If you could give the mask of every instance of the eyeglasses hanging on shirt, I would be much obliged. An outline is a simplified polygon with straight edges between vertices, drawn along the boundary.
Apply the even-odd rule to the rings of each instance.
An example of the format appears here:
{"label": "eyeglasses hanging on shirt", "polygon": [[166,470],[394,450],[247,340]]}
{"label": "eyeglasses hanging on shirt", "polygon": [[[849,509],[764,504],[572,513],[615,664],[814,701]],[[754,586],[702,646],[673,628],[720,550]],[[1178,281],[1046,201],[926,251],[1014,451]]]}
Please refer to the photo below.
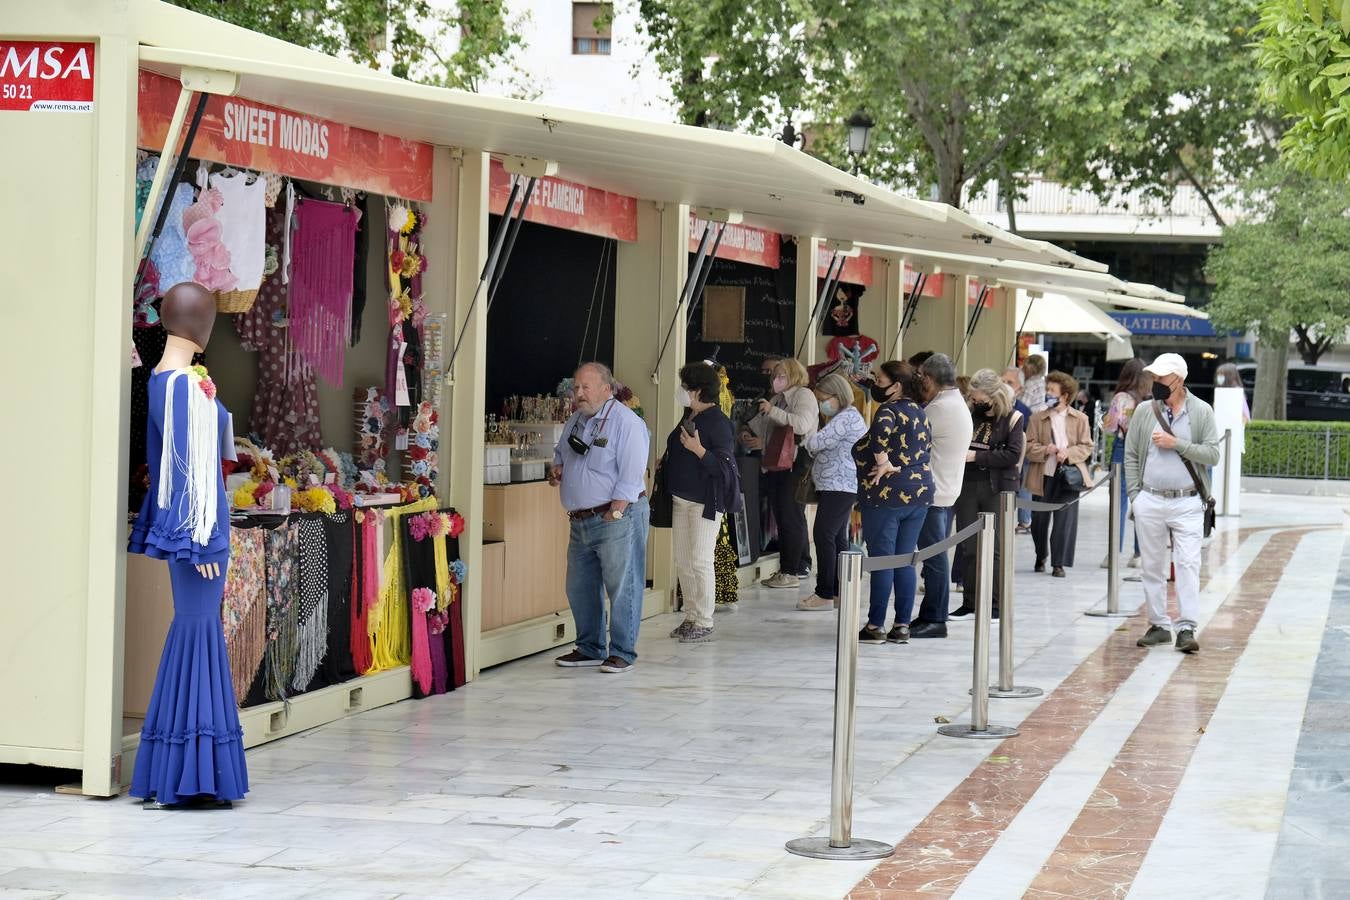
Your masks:
{"label": "eyeglasses hanging on shirt", "polygon": [[[599,438],[609,418],[611,406],[615,401],[610,398],[601,410],[605,412],[604,418],[600,418],[590,443],[583,440],[577,435],[577,431],[582,425],[582,421],[578,418],[567,438],[568,446],[577,454],[583,456],[587,453],[593,444],[600,440],[600,446],[604,446],[607,442]],[[595,416],[585,424],[589,427],[590,423],[595,421]]]}

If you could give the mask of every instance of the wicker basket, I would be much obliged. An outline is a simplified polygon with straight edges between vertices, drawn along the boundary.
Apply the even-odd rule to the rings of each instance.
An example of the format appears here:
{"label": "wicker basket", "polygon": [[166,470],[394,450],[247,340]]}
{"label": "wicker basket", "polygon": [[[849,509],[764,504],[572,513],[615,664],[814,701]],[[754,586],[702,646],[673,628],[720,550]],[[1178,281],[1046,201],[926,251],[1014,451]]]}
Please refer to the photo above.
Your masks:
{"label": "wicker basket", "polygon": [[218,313],[233,314],[245,313],[250,310],[256,299],[259,292],[257,288],[250,290],[234,290],[215,293]]}

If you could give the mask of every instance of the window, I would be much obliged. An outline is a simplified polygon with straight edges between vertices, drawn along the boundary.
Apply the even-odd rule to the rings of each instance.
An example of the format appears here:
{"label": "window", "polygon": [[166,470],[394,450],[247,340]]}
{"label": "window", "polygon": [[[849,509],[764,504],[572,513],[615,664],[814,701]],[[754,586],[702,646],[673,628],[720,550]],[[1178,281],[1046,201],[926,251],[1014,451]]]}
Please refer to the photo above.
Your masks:
{"label": "window", "polygon": [[612,4],[606,3],[574,2],[572,6],[572,51],[574,55],[611,55],[611,22],[613,14]]}

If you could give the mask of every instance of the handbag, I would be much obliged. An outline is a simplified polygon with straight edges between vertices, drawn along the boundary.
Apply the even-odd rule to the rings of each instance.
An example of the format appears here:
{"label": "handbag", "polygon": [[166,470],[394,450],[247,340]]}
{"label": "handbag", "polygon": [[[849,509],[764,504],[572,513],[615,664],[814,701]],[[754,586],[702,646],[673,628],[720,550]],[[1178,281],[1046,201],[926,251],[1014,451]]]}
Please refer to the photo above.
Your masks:
{"label": "handbag", "polygon": [[653,489],[649,500],[650,526],[657,528],[673,528],[673,496],[668,490],[664,466],[668,455],[664,454],[658,462],[653,478]]}
{"label": "handbag", "polygon": [[782,472],[789,471],[793,468],[797,454],[796,439],[794,430],[789,424],[775,428],[771,435],[763,453],[761,468],[767,472]]}
{"label": "handbag", "polygon": [[[1181,459],[1191,478],[1202,501],[1204,510],[1203,519],[1203,537],[1208,538],[1211,534],[1216,524],[1216,502],[1206,489],[1197,470],[1191,461],[1182,456]],[[1152,400],[1153,409],[1157,422],[1167,434],[1175,436],[1169,424],[1159,401]]]}
{"label": "handbag", "polygon": [[1059,481],[1059,486],[1062,491],[1078,494],[1082,492],[1086,486],[1082,472],[1077,465],[1067,462],[1057,467],[1055,476]]}
{"label": "handbag", "polygon": [[798,504],[805,505],[818,504],[818,491],[809,470],[802,474],[798,482],[795,493],[795,499]]}

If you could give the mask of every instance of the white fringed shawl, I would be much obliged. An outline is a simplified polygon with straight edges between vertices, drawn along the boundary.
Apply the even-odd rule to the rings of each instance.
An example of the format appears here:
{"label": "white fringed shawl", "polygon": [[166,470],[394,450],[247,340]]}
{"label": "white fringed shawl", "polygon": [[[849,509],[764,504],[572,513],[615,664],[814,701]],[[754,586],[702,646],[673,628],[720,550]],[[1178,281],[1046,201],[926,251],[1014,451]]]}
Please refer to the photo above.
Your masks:
{"label": "white fringed shawl", "polygon": [[[217,522],[218,484],[219,477],[218,415],[215,402],[199,386],[200,378],[187,369],[173,372],[166,384],[162,450],[157,499],[159,509],[170,509],[175,470],[184,472],[187,509],[186,523],[190,528],[193,542],[203,546],[208,545]],[[188,389],[188,445],[185,459],[175,444],[174,393],[180,383]]]}

